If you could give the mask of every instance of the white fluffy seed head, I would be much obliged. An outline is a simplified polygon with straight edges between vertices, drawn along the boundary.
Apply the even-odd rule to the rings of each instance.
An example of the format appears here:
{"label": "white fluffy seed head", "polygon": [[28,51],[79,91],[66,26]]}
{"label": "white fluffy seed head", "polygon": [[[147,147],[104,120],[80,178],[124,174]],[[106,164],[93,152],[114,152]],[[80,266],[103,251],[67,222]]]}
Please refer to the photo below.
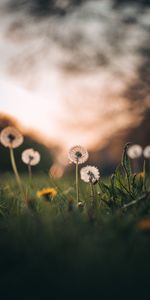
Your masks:
{"label": "white fluffy seed head", "polygon": [[130,157],[128,158],[134,159],[139,158],[142,154],[143,150],[142,152],[142,147],[140,145],[137,144],[129,146],[129,148],[127,150],[127,155]]}
{"label": "white fluffy seed head", "polygon": [[22,152],[22,161],[26,164],[32,166],[33,166],[37,165],[40,161],[40,153],[31,148],[32,149],[27,149]]}
{"label": "white fluffy seed head", "polygon": [[150,145],[149,145],[145,147],[143,151],[143,154],[145,158],[150,159]]}
{"label": "white fluffy seed head", "polygon": [[69,155],[69,160],[72,162],[76,164],[79,163],[77,164],[81,164],[87,161],[88,157],[89,157],[88,152],[88,151],[81,146],[74,146],[69,150],[68,157]]}
{"label": "white fluffy seed head", "polygon": [[100,176],[100,174],[98,168],[94,166],[85,166],[87,167],[83,167],[80,171],[81,178],[84,182],[89,183],[90,183],[90,182],[94,184],[99,180]]}
{"label": "white fluffy seed head", "polygon": [[0,142],[6,147],[12,148],[16,148],[20,146],[23,142],[24,139],[22,134],[15,128],[11,126],[9,126],[5,128],[1,131],[0,138]]}

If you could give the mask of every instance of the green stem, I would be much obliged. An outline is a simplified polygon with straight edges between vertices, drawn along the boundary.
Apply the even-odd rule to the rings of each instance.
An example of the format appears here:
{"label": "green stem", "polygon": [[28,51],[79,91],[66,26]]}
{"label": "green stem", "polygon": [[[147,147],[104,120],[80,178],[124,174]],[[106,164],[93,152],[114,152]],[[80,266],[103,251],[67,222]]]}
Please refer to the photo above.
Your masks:
{"label": "green stem", "polygon": [[16,164],[15,159],[13,148],[10,148],[10,155],[12,167],[16,178],[16,180],[20,189],[22,190],[22,186],[21,181],[17,168]]}
{"label": "green stem", "polygon": [[12,146],[10,149],[10,155],[12,167],[16,178],[17,183],[21,193],[22,193],[24,198],[25,204],[27,207],[27,197],[26,190],[25,192],[23,185],[22,187],[22,183],[17,169],[14,153]]}
{"label": "green stem", "polygon": [[94,208],[95,206],[95,198],[94,187],[91,181],[90,183],[91,191],[92,205]]}
{"label": "green stem", "polygon": [[76,167],[76,195],[77,203],[79,203],[79,186],[78,173],[78,162],[77,160]]}
{"label": "green stem", "polygon": [[20,190],[20,191],[23,195],[26,206],[27,204],[27,194],[25,189],[24,191],[24,186],[23,188],[22,184],[18,171],[15,159],[14,152],[13,148],[11,146],[10,151],[10,157],[13,170],[16,177],[16,180],[18,184],[18,186]]}
{"label": "green stem", "polygon": [[30,164],[28,164],[28,168],[29,178],[30,182],[32,179],[32,169]]}

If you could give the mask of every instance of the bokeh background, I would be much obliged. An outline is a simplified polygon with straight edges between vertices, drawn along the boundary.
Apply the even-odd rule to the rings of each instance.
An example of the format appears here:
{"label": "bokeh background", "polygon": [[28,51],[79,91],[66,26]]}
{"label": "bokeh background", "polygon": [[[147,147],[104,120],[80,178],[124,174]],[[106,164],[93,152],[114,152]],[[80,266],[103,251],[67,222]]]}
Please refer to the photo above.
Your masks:
{"label": "bokeh background", "polygon": [[[1,129],[9,124],[15,124],[25,135],[25,144],[17,153],[18,157],[24,148],[33,146],[42,152],[42,161],[37,170],[42,167],[45,172],[52,164],[61,175],[68,163],[67,154],[68,148],[75,144],[80,144],[88,148],[90,152],[90,162],[98,164],[104,174],[109,174],[120,159],[123,146],[126,142],[139,143],[143,146],[150,144],[150,29],[150,1],[96,0],[14,0],[0,0],[0,125]],[[0,146],[0,160],[1,170],[9,170],[7,151]],[[20,161],[20,169],[23,167]]]}

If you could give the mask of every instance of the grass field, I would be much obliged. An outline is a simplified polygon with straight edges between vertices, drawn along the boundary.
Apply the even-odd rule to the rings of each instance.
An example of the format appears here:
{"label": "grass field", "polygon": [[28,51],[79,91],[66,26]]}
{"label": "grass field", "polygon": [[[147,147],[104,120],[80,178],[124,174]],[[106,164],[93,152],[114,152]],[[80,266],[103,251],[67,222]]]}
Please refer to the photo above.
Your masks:
{"label": "grass field", "polygon": [[[95,189],[95,203],[93,207],[90,188],[86,183],[80,183],[80,205],[77,205],[76,200],[74,177],[65,177],[57,181],[42,174],[36,174],[30,183],[27,176],[22,176],[23,192],[19,190],[13,174],[1,174],[0,187],[0,291],[3,299],[77,299],[108,299],[116,297],[123,299],[131,299],[144,298],[149,292],[150,258],[150,207],[149,176],[148,171],[132,174],[130,161],[125,151],[121,164],[110,178],[100,180]],[[37,191],[43,188],[53,187],[57,192],[56,198],[37,198]]]}

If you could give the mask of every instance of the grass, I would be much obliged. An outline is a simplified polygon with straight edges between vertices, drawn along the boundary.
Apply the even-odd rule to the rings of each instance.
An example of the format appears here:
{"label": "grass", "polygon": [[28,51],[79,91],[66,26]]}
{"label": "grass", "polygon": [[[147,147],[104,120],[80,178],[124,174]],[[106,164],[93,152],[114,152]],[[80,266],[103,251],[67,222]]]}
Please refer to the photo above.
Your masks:
{"label": "grass", "polygon": [[[32,186],[26,176],[22,177],[26,190],[28,207],[24,205],[24,200],[11,174],[3,174],[0,185],[0,291],[2,299],[42,299],[47,300],[52,299],[110,299],[118,297],[122,299],[135,299],[145,297],[149,291],[150,259],[150,198],[148,173],[132,174],[131,164],[126,154],[126,147],[121,163],[111,177],[105,181],[101,180],[96,187],[96,207],[93,211],[91,204],[90,191],[88,185],[81,183],[80,201],[84,203],[84,207],[77,207],[75,199],[75,184],[72,178],[64,178],[56,182],[42,174],[34,176]],[[52,201],[48,202],[44,198],[38,199],[36,195],[36,190],[50,186],[56,188],[58,193]],[[141,225],[144,219],[145,225]]]}

